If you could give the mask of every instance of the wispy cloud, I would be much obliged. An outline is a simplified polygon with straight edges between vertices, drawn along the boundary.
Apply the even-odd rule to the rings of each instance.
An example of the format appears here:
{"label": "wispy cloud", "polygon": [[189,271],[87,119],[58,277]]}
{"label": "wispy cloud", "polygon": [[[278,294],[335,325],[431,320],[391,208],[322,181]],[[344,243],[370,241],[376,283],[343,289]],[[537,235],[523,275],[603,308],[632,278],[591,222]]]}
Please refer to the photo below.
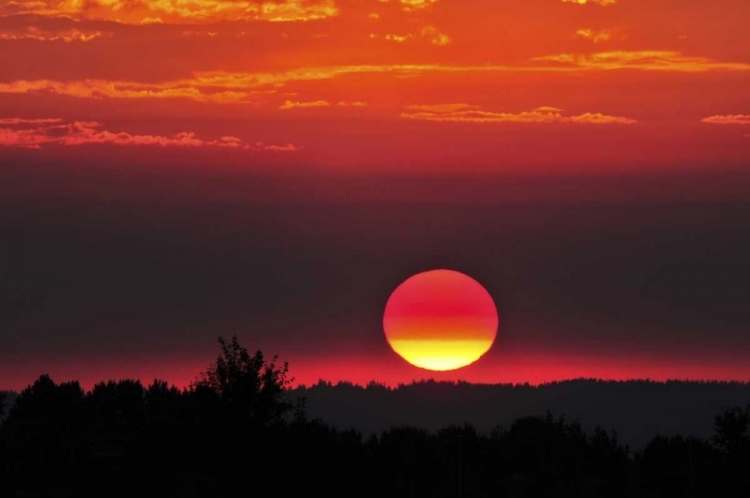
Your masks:
{"label": "wispy cloud", "polygon": [[[187,81],[180,81],[151,84],[132,82],[87,79],[78,81],[35,80],[31,81],[21,80],[8,83],[0,83],[0,94],[30,94],[44,92],[70,97],[100,99],[104,98],[125,99],[168,99],[181,98],[201,102],[224,103],[246,103],[257,99],[258,91],[245,90],[241,91],[217,88],[211,88]],[[276,92],[270,89],[261,93]]]}
{"label": "wispy cloud", "polygon": [[408,111],[413,111],[431,113],[454,113],[464,111],[481,109],[481,107],[464,103],[449,103],[447,104],[415,104],[407,107]]}
{"label": "wispy cloud", "polygon": [[445,46],[450,44],[451,40],[449,36],[442,32],[437,28],[433,26],[424,26],[417,33],[396,34],[390,33],[384,34],[370,33],[370,39],[383,39],[389,41],[401,43],[413,40],[422,40],[437,46]]}
{"label": "wispy cloud", "polygon": [[628,125],[636,123],[636,120],[624,117],[612,116],[600,113],[586,113],[578,115],[568,116],[563,115],[563,110],[552,107],[539,107],[531,111],[526,111],[518,113],[498,112],[485,110],[479,106],[459,103],[457,104],[418,105],[409,106],[400,116],[405,119],[432,121],[436,122],[490,124],[499,123],[545,123],[549,124],[556,123],[595,124],[623,124]]}
{"label": "wispy cloud", "polygon": [[[620,70],[690,72],[723,71],[750,71],[750,63],[717,62],[705,57],[685,56],[678,52],[632,51],[595,53],[585,55],[567,54],[539,57],[532,60],[533,64],[521,65],[483,65],[407,64],[353,65],[299,68],[281,72],[229,72],[223,71],[197,72],[191,77],[179,80],[151,83],[91,79],[64,81],[48,79],[32,80],[22,80],[0,83],[0,94],[31,94],[44,92],[71,97],[99,99],[105,98],[126,99],[171,99],[180,98],[203,102],[227,104],[263,103],[264,96],[277,93],[285,84],[296,82],[327,80],[353,74],[391,74],[395,76],[416,76],[439,73],[461,74],[515,72],[564,72]],[[303,107],[305,103],[292,102],[283,104],[284,109]]]}
{"label": "wispy cloud", "polygon": [[27,119],[21,118],[0,118],[0,141],[0,146],[39,149],[47,145],[68,146],[78,146],[90,144],[105,144],[121,146],[199,147],[211,147],[246,150],[292,151],[300,149],[290,144],[279,146],[268,145],[252,146],[233,136],[224,136],[214,140],[203,139],[191,132],[181,132],[170,136],[133,134],[126,132],[114,132],[104,129],[101,123],[93,121],[66,121],[56,118]]}
{"label": "wispy cloud", "polygon": [[332,106],[330,102],[323,100],[314,101],[306,102],[302,102],[286,100],[284,104],[279,107],[280,109],[285,110],[289,110],[299,108],[308,108],[327,107]]}
{"label": "wispy cloud", "polygon": [[13,117],[14,118],[0,118],[0,125],[19,125],[38,124],[36,125],[46,124],[61,123],[63,120],[59,118],[34,118],[30,119]]}
{"label": "wispy cloud", "polygon": [[[31,94],[44,92],[71,97],[88,98],[144,99],[148,98],[165,99],[183,98],[200,102],[223,103],[258,103],[263,95],[277,93],[279,88],[290,82],[326,80],[352,74],[385,73],[415,76],[421,74],[440,72],[461,73],[525,70],[504,66],[450,66],[435,64],[401,65],[369,65],[304,68],[275,73],[265,72],[256,73],[215,71],[195,73],[191,78],[155,83],[93,79],[62,81],[48,79],[34,80],[18,80],[0,84],[0,94]],[[282,106],[288,109],[299,107],[299,103],[291,102]],[[529,68],[530,71],[539,71],[539,68]]]}
{"label": "wispy cloud", "polygon": [[164,21],[159,17],[148,17],[141,19],[142,20],[138,23],[141,25],[164,24]]}
{"label": "wispy cloud", "polygon": [[706,57],[698,56],[688,56],[676,51],[664,51],[644,50],[642,51],[621,51],[601,52],[589,54],[577,54],[569,53],[537,57],[533,59],[534,61],[559,63],[563,66],[576,67],[581,69],[596,70],[604,70],[627,69],[651,71],[698,72],[725,70],[746,71],[750,70],[750,63],[718,62]]}
{"label": "wispy cloud", "polygon": [[276,152],[296,152],[302,150],[302,147],[297,146],[292,144],[278,145],[266,145],[262,142],[256,142],[256,149],[260,150]]}
{"label": "wispy cloud", "polygon": [[249,0],[157,0],[22,0],[7,2],[0,7],[0,15],[31,14],[50,17],[65,16],[76,19],[99,20],[112,20],[128,24],[171,23],[213,23],[225,21],[247,21],[252,20],[278,22],[318,20],[338,15],[339,11],[333,0],[281,0],[271,1]]}
{"label": "wispy cloud", "polygon": [[9,31],[4,31],[0,32],[0,40],[10,41],[21,40],[30,40],[46,42],[54,42],[56,41],[69,43],[76,42],[89,42],[105,36],[111,37],[112,33],[104,33],[101,31],[86,31],[75,29],[62,30],[58,31],[50,30],[44,30],[34,26],[29,26],[22,29]]}
{"label": "wispy cloud", "polygon": [[592,4],[603,6],[613,5],[617,3],[617,0],[562,0],[563,3],[569,3],[581,5]]}
{"label": "wispy cloud", "polygon": [[576,35],[590,40],[595,43],[606,42],[611,38],[612,34],[611,30],[600,30],[584,29],[580,29],[576,31]]}
{"label": "wispy cloud", "polygon": [[[399,0],[402,6],[403,10],[408,12],[412,11],[416,11],[425,9],[435,4],[439,0]],[[382,3],[387,3],[387,0],[384,2]]]}
{"label": "wispy cloud", "polygon": [[369,105],[365,102],[359,101],[348,102],[350,101],[340,101],[334,104],[328,101],[324,100],[310,101],[306,102],[302,101],[293,101],[287,100],[278,108],[284,110],[288,110],[300,108],[304,109],[307,108],[316,108],[336,106],[337,107],[365,107]]}
{"label": "wispy cloud", "polygon": [[700,122],[712,124],[731,125],[750,125],[750,115],[745,115],[738,114],[734,115],[716,115],[704,118]]}

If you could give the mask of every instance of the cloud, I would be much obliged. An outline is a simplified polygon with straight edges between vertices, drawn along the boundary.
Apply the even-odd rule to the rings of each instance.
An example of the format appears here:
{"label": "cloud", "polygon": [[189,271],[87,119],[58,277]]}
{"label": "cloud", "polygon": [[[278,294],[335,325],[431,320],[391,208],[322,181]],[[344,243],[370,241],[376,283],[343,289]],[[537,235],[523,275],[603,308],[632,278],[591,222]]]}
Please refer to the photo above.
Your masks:
{"label": "cloud", "polygon": [[556,107],[546,106],[543,106],[536,108],[535,111],[540,112],[560,113],[564,112],[562,111],[564,110]]}
{"label": "cloud", "polygon": [[264,145],[261,141],[257,145],[261,150],[279,152],[297,152],[303,148],[296,146],[292,144],[288,144],[280,146],[278,145]]}
{"label": "cloud", "polygon": [[245,150],[292,151],[300,150],[296,146],[289,144],[282,146],[264,145],[252,147],[239,138],[232,136],[224,136],[214,140],[201,139],[193,132],[181,132],[171,136],[151,135],[140,135],[123,132],[113,132],[103,129],[102,123],[91,121],[65,121],[58,118],[27,119],[21,118],[0,118],[0,130],[0,146],[39,149],[46,145],[77,146],[91,144],[105,144],[123,146],[199,147],[213,147]]}
{"label": "cloud", "polygon": [[[284,104],[279,107],[279,109],[288,110],[299,108],[311,108],[328,107],[333,106],[333,104],[324,100],[306,102],[302,102],[286,100]],[[369,104],[361,101],[355,101],[351,102],[347,101],[340,101],[335,104],[338,107],[365,107]]]}
{"label": "cloud", "polygon": [[330,102],[322,100],[307,102],[298,102],[286,100],[284,104],[278,109],[287,110],[298,108],[308,108],[325,107],[332,106]]}
{"label": "cloud", "polygon": [[215,38],[215,37],[219,36],[219,32],[214,31],[200,30],[185,30],[180,33],[181,36],[189,37],[200,36],[207,36],[211,38]]}
{"label": "cloud", "polygon": [[563,3],[571,3],[580,5],[593,4],[604,6],[613,5],[617,3],[617,0],[562,0]]}
{"label": "cloud", "polygon": [[451,40],[447,35],[443,33],[434,26],[424,26],[420,32],[421,38],[429,40],[430,43],[434,45],[443,46],[450,44]]}
{"label": "cloud", "polygon": [[421,10],[425,9],[435,4],[439,0],[400,0],[403,10],[409,12]]}
{"label": "cloud", "polygon": [[[257,100],[258,91],[219,89],[191,85],[189,81],[184,81],[150,84],[130,82],[98,80],[65,81],[45,80],[20,80],[8,83],[0,83],[0,94],[30,94],[42,92],[46,92],[69,97],[100,99],[105,98],[128,99],[168,99],[181,98],[201,102],[224,103],[246,103]],[[262,93],[276,92],[271,89]]]}
{"label": "cloud", "polygon": [[147,17],[142,19],[139,23],[140,25],[144,25],[159,24],[159,25],[164,24],[164,21],[159,17],[150,18],[152,17]]}
{"label": "cloud", "polygon": [[750,70],[750,64],[717,62],[705,57],[697,56],[687,56],[675,51],[661,51],[645,50],[643,51],[616,51],[587,54],[574,54],[570,53],[538,57],[531,60],[535,61],[559,63],[563,66],[577,67],[581,69],[598,70],[629,69],[651,71],[700,72],[720,70],[728,70],[745,71]]}
{"label": "cloud", "polygon": [[607,30],[601,30],[597,31],[589,29],[580,29],[576,31],[576,35],[590,40],[596,43],[608,41],[612,35],[611,31]]}
{"label": "cloud", "polygon": [[[383,64],[379,65],[353,65],[303,68],[295,69],[289,71],[273,73],[268,72],[262,73],[227,72],[220,71],[195,73],[193,78],[173,83],[175,85],[192,86],[198,88],[207,87],[242,90],[272,87],[276,88],[287,83],[294,82],[326,80],[353,74],[376,74],[413,75],[438,72],[455,73],[517,71],[543,71],[547,68],[531,67],[527,68],[519,67],[484,65],[480,66],[458,66],[435,64]],[[551,68],[552,71],[567,71],[567,68]]]}
{"label": "cloud", "polygon": [[[22,80],[0,83],[0,94],[31,94],[46,92],[69,97],[100,99],[105,98],[128,99],[187,99],[199,102],[230,104],[261,104],[263,96],[277,93],[284,85],[294,82],[327,80],[354,74],[391,74],[395,76],[415,76],[434,73],[470,74],[475,73],[516,72],[569,72],[625,69],[645,71],[703,72],[708,71],[750,71],[750,64],[715,62],[707,58],[682,56],[679,52],[640,51],[636,52],[608,52],[585,55],[566,54],[533,58],[536,64],[512,66],[506,65],[483,65],[467,66],[436,64],[404,64],[352,65],[302,68],[279,72],[229,72],[223,71],[197,72],[185,79],[153,83],[91,79],[68,81],[46,79],[36,80]],[[285,108],[294,108],[296,103],[292,102]],[[553,62],[543,66],[538,62]]]}
{"label": "cloud", "polygon": [[702,119],[701,122],[705,123],[727,125],[725,124],[740,125],[750,125],[750,115],[742,115],[738,114],[736,115],[716,115]]}
{"label": "cloud", "polygon": [[339,12],[333,0],[282,0],[272,1],[248,0],[25,0],[8,2],[0,8],[0,14],[4,11],[6,15],[31,14],[49,17],[65,16],[78,20],[112,20],[127,24],[139,24],[162,23],[166,24],[211,23],[227,21],[268,21],[273,22],[308,21],[337,16]]}
{"label": "cloud", "polygon": [[462,103],[451,103],[449,104],[417,104],[408,106],[407,109],[411,111],[416,111],[430,113],[453,113],[462,111],[482,109],[479,106]]}
{"label": "cloud", "polygon": [[371,39],[382,38],[386,40],[395,42],[402,43],[414,37],[412,34],[403,35],[399,35],[390,33],[383,35],[382,36],[371,32],[370,37]]}
{"label": "cloud", "polygon": [[409,106],[406,111],[401,114],[402,118],[407,119],[454,123],[473,123],[482,124],[505,123],[544,123],[609,124],[623,124],[628,125],[636,123],[636,120],[623,117],[612,116],[599,113],[588,113],[572,116],[564,116],[561,109],[550,107],[540,107],[533,110],[516,113],[495,112],[483,110],[480,106],[459,103],[457,104],[420,105]]}
{"label": "cloud", "polygon": [[399,43],[403,43],[412,40],[425,40],[434,45],[441,46],[445,46],[451,43],[451,39],[437,28],[433,26],[424,26],[417,33],[398,34],[388,33],[384,35],[373,33],[369,34],[371,39],[376,39],[380,38]]}
{"label": "cloud", "polygon": [[17,118],[0,118],[0,125],[22,125],[31,124],[46,124],[59,123],[63,121],[59,118],[37,118],[33,119]]}
{"label": "cloud", "polygon": [[[71,29],[59,31],[43,30],[33,26],[30,26],[20,30],[0,32],[0,40],[10,41],[21,40],[30,40],[48,42],[60,41],[68,43],[75,42],[88,42],[105,36],[104,32],[98,31],[84,31],[76,29]],[[110,37],[114,34],[108,32],[106,36]]]}
{"label": "cloud", "polygon": [[342,107],[367,107],[368,105],[366,102],[358,101],[349,102],[345,101],[340,101],[335,105]]}

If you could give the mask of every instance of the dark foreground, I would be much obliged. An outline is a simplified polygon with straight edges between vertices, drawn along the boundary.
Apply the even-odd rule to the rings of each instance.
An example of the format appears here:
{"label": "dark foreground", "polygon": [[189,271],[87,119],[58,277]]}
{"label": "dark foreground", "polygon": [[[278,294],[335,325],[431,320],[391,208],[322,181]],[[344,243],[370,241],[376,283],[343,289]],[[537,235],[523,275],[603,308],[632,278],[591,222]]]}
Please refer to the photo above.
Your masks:
{"label": "dark foreground", "polygon": [[190,389],[179,391],[158,380],[146,388],[136,381],[104,382],[85,393],[76,382],[57,384],[44,375],[19,395],[0,429],[0,497],[110,497],[151,496],[160,497],[303,496],[448,497],[746,497],[750,496],[750,408],[729,408],[717,414],[711,438],[654,437],[643,450],[632,451],[603,429],[584,431],[578,423],[548,416],[521,418],[486,435],[469,426],[452,426],[432,432],[410,427],[397,427],[367,438],[354,431],[337,430],[321,422],[308,419],[304,405],[286,403],[287,369],[265,360],[260,352],[252,356],[235,341],[222,341],[222,353]]}

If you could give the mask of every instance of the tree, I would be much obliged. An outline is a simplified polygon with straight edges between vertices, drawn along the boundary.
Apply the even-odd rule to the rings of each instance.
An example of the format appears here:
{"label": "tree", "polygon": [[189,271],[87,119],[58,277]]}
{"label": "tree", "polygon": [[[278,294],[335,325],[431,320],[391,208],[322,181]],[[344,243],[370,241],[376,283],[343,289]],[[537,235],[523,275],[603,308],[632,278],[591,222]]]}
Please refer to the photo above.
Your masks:
{"label": "tree", "polygon": [[84,393],[77,381],[57,384],[47,375],[42,375],[35,382],[20,393],[3,426],[4,439],[8,449],[13,455],[11,462],[16,487],[30,489],[37,486],[49,489],[61,489],[78,472],[81,459],[85,449],[81,439],[87,424],[83,411]]}
{"label": "tree", "polygon": [[724,452],[732,454],[746,447],[750,444],[750,407],[743,409],[739,407],[734,407],[729,409],[725,409],[715,417],[713,442]]}
{"label": "tree", "polygon": [[87,397],[87,402],[93,421],[88,431],[90,442],[93,446],[97,455],[122,455],[144,426],[146,420],[145,405],[145,391],[140,381],[125,379],[124,380],[103,382],[97,383]]}
{"label": "tree", "polygon": [[54,424],[58,426],[80,426],[80,413],[83,405],[84,393],[77,381],[57,384],[46,374],[39,377],[33,384],[22,391],[17,398],[15,403],[9,414],[9,422],[17,423],[19,421],[26,423],[33,422],[47,425]]}
{"label": "tree", "polygon": [[155,379],[151,385],[145,391],[145,402],[150,419],[168,419],[172,416],[175,416],[178,408],[181,395],[180,390],[173,386],[170,387],[166,381]]}
{"label": "tree", "polygon": [[734,407],[724,410],[715,417],[713,443],[718,447],[722,454],[724,475],[721,481],[724,488],[721,493],[725,496],[750,496],[750,485],[745,476],[748,460],[750,460],[750,407],[744,408]]}
{"label": "tree", "polygon": [[266,361],[262,352],[258,350],[254,355],[250,355],[247,349],[240,345],[235,335],[230,342],[220,336],[218,340],[221,347],[221,352],[216,361],[207,368],[191,386],[193,391],[209,390],[217,395],[228,411],[242,418],[246,418],[262,425],[272,424],[282,421],[285,415],[294,408],[293,404],[283,399],[284,393],[291,384],[292,379],[288,378],[288,365],[285,361],[281,367],[277,365],[278,357],[274,356],[270,361]]}

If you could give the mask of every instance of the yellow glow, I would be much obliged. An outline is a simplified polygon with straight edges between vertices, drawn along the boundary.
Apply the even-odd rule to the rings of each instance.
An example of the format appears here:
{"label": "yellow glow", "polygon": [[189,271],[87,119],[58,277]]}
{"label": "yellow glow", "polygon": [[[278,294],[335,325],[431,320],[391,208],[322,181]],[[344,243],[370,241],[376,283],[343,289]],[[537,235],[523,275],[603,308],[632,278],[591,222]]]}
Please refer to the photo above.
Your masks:
{"label": "yellow glow", "polygon": [[415,340],[403,339],[393,339],[388,342],[395,351],[410,363],[418,367],[435,371],[449,371],[464,367],[476,361],[489,350],[492,344],[492,339],[462,340],[433,340],[419,339]]}

